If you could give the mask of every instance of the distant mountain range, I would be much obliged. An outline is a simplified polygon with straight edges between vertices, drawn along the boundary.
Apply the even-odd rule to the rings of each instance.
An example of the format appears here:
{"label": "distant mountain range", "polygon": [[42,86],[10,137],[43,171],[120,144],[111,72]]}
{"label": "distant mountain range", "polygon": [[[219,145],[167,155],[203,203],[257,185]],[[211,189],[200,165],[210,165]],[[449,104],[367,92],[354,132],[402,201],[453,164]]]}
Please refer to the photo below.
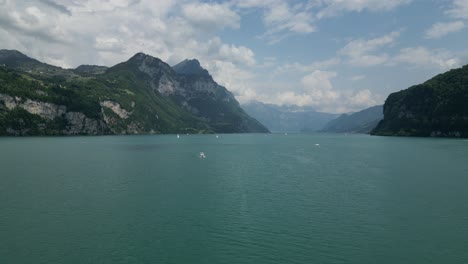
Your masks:
{"label": "distant mountain range", "polygon": [[255,101],[252,101],[242,105],[242,106],[247,113],[258,120],[268,128],[271,132],[287,132],[291,133],[310,132],[321,130],[328,122],[340,116],[336,114],[324,113],[315,111],[312,107],[286,106],[280,106],[271,104],[267,104]]}
{"label": "distant mountain range", "polygon": [[157,58],[139,52],[127,61],[109,68],[103,66],[83,65],[73,69],[66,69],[43,63],[14,50],[0,50],[0,135],[91,135],[114,134],[171,133],[225,133],[268,132],[267,128],[244,112],[232,94],[224,87],[217,84],[206,70],[202,68],[197,60],[187,60],[173,67]]}
{"label": "distant mountain range", "polygon": [[186,60],[172,67],[159,59],[140,52],[128,60],[111,67],[92,65],[82,65],[74,69],[65,69],[44,63],[29,57],[16,50],[0,50],[0,135],[88,135],[166,133],[262,133],[270,131],[295,133],[316,131],[344,133],[370,133],[376,135],[460,137],[468,137],[468,66],[441,74],[424,83],[390,95],[383,106],[376,106],[355,113],[340,115],[318,112],[309,107],[271,105],[253,101],[240,106],[232,94],[224,87],[217,84],[207,70],[202,68],[197,60]]}
{"label": "distant mountain range", "polygon": [[367,134],[371,132],[383,118],[383,105],[368,108],[358,112],[350,114],[344,114],[326,124],[324,128],[320,130],[323,132],[338,133],[363,133]]}
{"label": "distant mountain range", "polygon": [[452,70],[439,75],[423,83],[389,95],[384,105],[384,118],[371,133],[375,135],[406,136],[460,137],[468,137],[468,65],[461,68]]}

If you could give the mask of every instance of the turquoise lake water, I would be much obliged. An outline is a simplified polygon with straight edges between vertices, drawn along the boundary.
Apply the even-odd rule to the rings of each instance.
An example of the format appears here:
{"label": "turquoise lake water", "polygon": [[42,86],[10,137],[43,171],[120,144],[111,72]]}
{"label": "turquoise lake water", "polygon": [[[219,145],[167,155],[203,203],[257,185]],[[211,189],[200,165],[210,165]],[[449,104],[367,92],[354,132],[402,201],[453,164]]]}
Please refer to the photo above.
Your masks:
{"label": "turquoise lake water", "polygon": [[[0,138],[0,263],[256,263],[357,263],[412,263],[468,263],[468,140],[376,137],[357,135],[350,136],[321,134],[303,135],[248,135],[204,135],[182,136],[178,140],[175,135],[147,136],[69,137],[33,138]],[[207,155],[205,160],[197,156],[202,151]]]}

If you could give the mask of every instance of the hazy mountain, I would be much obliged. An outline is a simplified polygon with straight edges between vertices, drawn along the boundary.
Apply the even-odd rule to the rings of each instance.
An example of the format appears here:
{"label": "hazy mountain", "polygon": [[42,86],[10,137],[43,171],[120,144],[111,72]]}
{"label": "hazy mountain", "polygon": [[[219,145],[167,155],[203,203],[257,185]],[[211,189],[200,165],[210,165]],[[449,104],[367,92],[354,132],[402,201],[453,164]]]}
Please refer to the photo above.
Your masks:
{"label": "hazy mountain", "polygon": [[412,136],[429,136],[452,137],[468,137],[468,65],[461,68],[452,70],[439,75],[421,84],[413,86],[405,90],[390,94],[384,105],[384,118],[372,132],[372,134],[379,135]]}
{"label": "hazy mountain", "polygon": [[[223,87],[218,86],[211,77],[202,79],[179,74],[166,63],[158,59],[142,53],[138,53],[127,61],[108,68],[100,66],[81,66],[76,69],[67,70],[40,62],[16,51],[0,50],[0,84],[0,134],[9,135],[32,135],[121,134],[160,133],[214,133],[269,132],[266,128],[245,113],[232,95]],[[211,104],[195,103],[207,100]]]}
{"label": "hazy mountain", "polygon": [[322,130],[322,132],[339,133],[370,133],[371,130],[375,128],[379,121],[383,119],[383,105],[368,108],[358,112],[350,114],[344,114],[326,124],[326,125]]}
{"label": "hazy mountain", "polygon": [[317,131],[323,128],[323,126],[333,119],[339,115],[334,114],[324,113],[315,111],[312,107],[286,106],[279,106],[271,104],[266,104],[256,101],[252,101],[242,105],[247,113],[258,120],[268,128],[271,132],[288,132],[292,133]]}

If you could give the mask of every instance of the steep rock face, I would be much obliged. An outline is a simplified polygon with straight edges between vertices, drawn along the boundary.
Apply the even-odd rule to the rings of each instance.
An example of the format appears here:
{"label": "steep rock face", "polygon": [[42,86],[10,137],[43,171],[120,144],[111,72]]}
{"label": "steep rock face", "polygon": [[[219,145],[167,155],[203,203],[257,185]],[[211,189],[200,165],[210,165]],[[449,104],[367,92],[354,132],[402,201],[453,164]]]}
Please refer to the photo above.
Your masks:
{"label": "steep rock face", "polygon": [[201,66],[199,61],[195,59],[187,59],[172,67],[178,73],[182,75],[190,76],[197,75],[195,76],[211,77],[208,71],[202,67]]}
{"label": "steep rock face", "polygon": [[142,53],[138,53],[130,59],[127,63],[136,67],[143,73],[149,76],[150,84],[153,90],[157,90],[161,94],[166,96],[174,94],[179,89],[179,85],[176,74],[172,68],[167,64],[159,59]]}
{"label": "steep rock face", "polygon": [[[128,119],[132,113],[127,111],[120,106],[120,104],[115,102],[106,100],[106,101],[101,102],[100,104],[102,107],[106,107],[110,109],[117,115],[122,119]],[[133,105],[132,105],[133,107],[135,106]]]}
{"label": "steep rock face", "polygon": [[86,117],[83,113],[77,112],[68,112],[64,115],[67,121],[66,129],[61,132],[66,135],[97,135],[104,134],[107,129],[107,125],[100,120],[93,119]]}
{"label": "steep rock face", "polygon": [[[119,103],[107,100],[100,103],[102,108],[101,110],[104,122],[110,129],[114,134],[133,134],[150,133],[154,133],[154,129],[149,131],[142,125],[136,120],[132,120],[131,117],[134,111],[136,104],[132,100],[131,104],[130,104],[133,110],[130,112],[121,107]],[[106,111],[106,109],[111,110],[111,112]]]}
{"label": "steep rock face", "polygon": [[234,132],[238,133],[245,132],[258,132],[262,133],[269,132],[267,128],[250,116],[242,109],[232,93],[222,86],[216,83],[206,69],[203,69],[197,60],[186,60],[173,67],[179,76],[179,82],[181,89],[172,95],[173,99],[189,111],[207,121],[216,131],[223,132]]}
{"label": "steep rock face", "polygon": [[439,75],[422,84],[416,85],[402,91],[391,94],[387,99],[384,106],[384,118],[372,132],[375,135],[412,136],[455,137],[468,137],[468,65]]}
{"label": "steep rock face", "polygon": [[337,118],[329,122],[322,130],[322,132],[337,133],[362,133],[367,134],[371,132],[383,118],[383,105],[368,108],[358,112],[350,114],[344,114]]}
{"label": "steep rock face", "polygon": [[[25,114],[13,121],[11,125],[7,126],[5,131],[0,131],[0,134],[6,133],[12,135],[28,135],[30,131],[38,131],[38,133],[44,132],[48,124],[55,124],[54,128],[49,130],[47,134],[60,135],[81,135],[79,134],[95,135],[102,134],[107,130],[107,126],[102,121],[90,118],[79,112],[67,112],[67,108],[62,105],[56,105],[51,103],[32,100],[31,99],[16,97],[0,94],[0,107],[6,111],[12,112],[24,110]],[[29,117],[29,121],[25,120]]]}
{"label": "steep rock face", "polygon": [[51,120],[66,113],[66,106],[60,106],[49,103],[43,102],[34,101],[30,99],[25,99],[18,97],[14,97],[2,94],[0,94],[0,103],[3,101],[4,106],[9,110],[19,107],[23,109],[32,114],[36,114],[46,119]]}

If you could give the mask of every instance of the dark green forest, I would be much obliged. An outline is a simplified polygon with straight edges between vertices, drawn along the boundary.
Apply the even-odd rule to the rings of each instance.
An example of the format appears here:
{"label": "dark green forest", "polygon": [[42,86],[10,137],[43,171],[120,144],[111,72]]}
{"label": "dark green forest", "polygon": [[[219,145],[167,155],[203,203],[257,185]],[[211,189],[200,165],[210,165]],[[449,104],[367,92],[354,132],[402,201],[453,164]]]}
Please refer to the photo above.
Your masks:
{"label": "dark green forest", "polygon": [[448,71],[433,78],[423,83],[389,95],[384,106],[384,118],[372,132],[373,135],[419,136],[450,137],[468,137],[468,65],[461,68]]}

